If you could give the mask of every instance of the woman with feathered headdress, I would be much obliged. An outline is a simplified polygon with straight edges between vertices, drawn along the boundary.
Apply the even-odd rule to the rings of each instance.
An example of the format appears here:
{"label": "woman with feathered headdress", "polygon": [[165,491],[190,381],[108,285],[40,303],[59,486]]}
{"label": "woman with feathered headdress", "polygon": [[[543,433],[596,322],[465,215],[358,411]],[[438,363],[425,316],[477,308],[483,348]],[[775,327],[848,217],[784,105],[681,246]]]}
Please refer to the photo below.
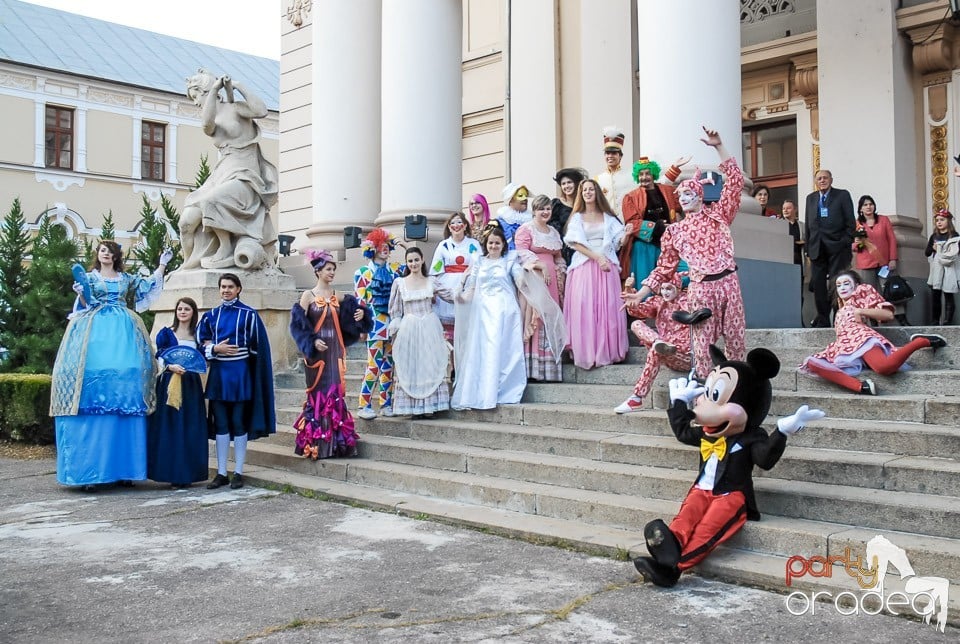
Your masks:
{"label": "woman with feathered headdress", "polygon": [[333,288],[337,265],[331,254],[325,250],[309,250],[305,255],[317,279],[316,286],[305,292],[291,310],[290,332],[304,359],[307,390],[307,398],[302,411],[292,426],[297,430],[295,453],[314,459],[355,455],[358,437],[345,399],[346,347],[358,341],[361,335],[371,330],[373,321],[372,311],[351,294],[344,294],[339,300]]}

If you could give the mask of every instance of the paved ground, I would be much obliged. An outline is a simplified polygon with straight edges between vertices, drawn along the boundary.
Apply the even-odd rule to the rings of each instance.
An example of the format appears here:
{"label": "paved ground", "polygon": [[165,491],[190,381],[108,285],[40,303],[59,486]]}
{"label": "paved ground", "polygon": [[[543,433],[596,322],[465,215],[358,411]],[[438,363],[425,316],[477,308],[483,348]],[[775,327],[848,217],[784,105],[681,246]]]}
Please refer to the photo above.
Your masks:
{"label": "paved ground", "polygon": [[669,592],[642,584],[630,563],[592,557],[447,526],[249,487],[240,491],[174,490],[145,482],[134,489],[111,488],[91,495],[56,485],[53,460],[0,460],[0,642],[134,642],[243,641],[273,643],[312,642],[716,642],[787,641],[791,642],[956,641],[960,632],[950,627],[944,635],[927,625],[891,616],[841,616],[822,603],[813,616],[792,616],[786,609],[782,595],[688,577]]}

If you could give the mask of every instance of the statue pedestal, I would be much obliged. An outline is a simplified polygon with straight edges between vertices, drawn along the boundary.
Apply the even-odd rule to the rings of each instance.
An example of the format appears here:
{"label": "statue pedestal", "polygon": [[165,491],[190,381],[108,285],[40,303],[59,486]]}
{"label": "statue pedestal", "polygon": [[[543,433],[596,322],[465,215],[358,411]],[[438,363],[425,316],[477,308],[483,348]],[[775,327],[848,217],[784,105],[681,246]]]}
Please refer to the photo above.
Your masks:
{"label": "statue pedestal", "polygon": [[[296,288],[294,278],[275,269],[270,269],[252,272],[233,269],[229,271],[238,276],[242,283],[241,301],[258,311],[266,327],[269,338],[274,372],[280,373],[293,370],[301,359],[288,330],[291,306],[300,299],[300,291]],[[201,314],[219,305],[222,301],[219,292],[219,277],[226,271],[212,270],[181,271],[177,270],[168,277],[160,298],[150,309],[157,313],[151,334],[154,338],[161,328],[172,324],[176,302],[183,297],[190,297],[196,302]]]}

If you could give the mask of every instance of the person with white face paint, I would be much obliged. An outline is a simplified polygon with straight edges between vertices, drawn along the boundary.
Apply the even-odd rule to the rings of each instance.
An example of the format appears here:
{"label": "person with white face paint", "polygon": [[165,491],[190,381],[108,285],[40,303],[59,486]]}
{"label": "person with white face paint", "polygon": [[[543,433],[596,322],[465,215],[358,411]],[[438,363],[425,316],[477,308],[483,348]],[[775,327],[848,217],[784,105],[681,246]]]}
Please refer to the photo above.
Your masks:
{"label": "person with white face paint", "polygon": [[877,395],[877,388],[873,380],[856,378],[865,365],[878,374],[890,375],[903,368],[906,361],[916,350],[927,348],[937,349],[946,346],[946,341],[942,336],[934,334],[913,334],[908,345],[898,348],[867,324],[870,319],[885,322],[894,318],[894,306],[885,300],[874,287],[862,283],[858,274],[851,269],[837,275],[834,285],[836,303],[839,308],[835,316],[836,339],[825,350],[805,359],[800,368],[800,372],[818,376],[856,393]]}
{"label": "person with white face paint", "polygon": [[[661,284],[659,296],[651,297],[641,303],[628,307],[627,311],[632,317],[639,318],[629,328],[647,349],[646,357],[643,370],[635,385],[633,394],[613,410],[620,415],[641,410],[643,406],[643,400],[649,393],[662,365],[681,372],[688,372],[690,368],[690,344],[688,327],[672,319],[673,312],[686,310],[688,306],[687,294],[680,290],[682,273],[675,273],[674,280]],[[643,319],[655,319],[656,329],[652,328],[645,323]]]}
{"label": "person with white face paint", "polygon": [[726,177],[719,202],[704,206],[699,169],[692,178],[681,182],[677,189],[677,199],[685,214],[685,219],[667,227],[661,239],[661,254],[654,269],[637,292],[623,291],[622,298],[628,306],[638,303],[659,289],[662,284],[671,280],[681,259],[688,263],[690,283],[688,295],[690,311],[705,308],[712,310],[712,317],[692,327],[697,378],[705,379],[712,365],[708,347],[723,336],[727,355],[732,360],[743,360],[745,356],[745,318],[730,227],[739,209],[744,179],[736,160],[728,153],[716,131],[704,127],[703,143],[716,149],[721,160],[720,169]]}

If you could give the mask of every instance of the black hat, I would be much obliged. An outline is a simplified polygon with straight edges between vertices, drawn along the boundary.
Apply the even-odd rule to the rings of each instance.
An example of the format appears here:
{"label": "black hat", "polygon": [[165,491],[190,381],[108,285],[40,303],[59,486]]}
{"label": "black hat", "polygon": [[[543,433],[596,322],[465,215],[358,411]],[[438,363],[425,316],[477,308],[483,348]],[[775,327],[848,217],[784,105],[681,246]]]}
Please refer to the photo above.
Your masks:
{"label": "black hat", "polygon": [[586,170],[582,168],[565,168],[558,170],[553,179],[558,185],[559,185],[563,178],[568,177],[574,181],[574,183],[578,184],[588,177]]}

